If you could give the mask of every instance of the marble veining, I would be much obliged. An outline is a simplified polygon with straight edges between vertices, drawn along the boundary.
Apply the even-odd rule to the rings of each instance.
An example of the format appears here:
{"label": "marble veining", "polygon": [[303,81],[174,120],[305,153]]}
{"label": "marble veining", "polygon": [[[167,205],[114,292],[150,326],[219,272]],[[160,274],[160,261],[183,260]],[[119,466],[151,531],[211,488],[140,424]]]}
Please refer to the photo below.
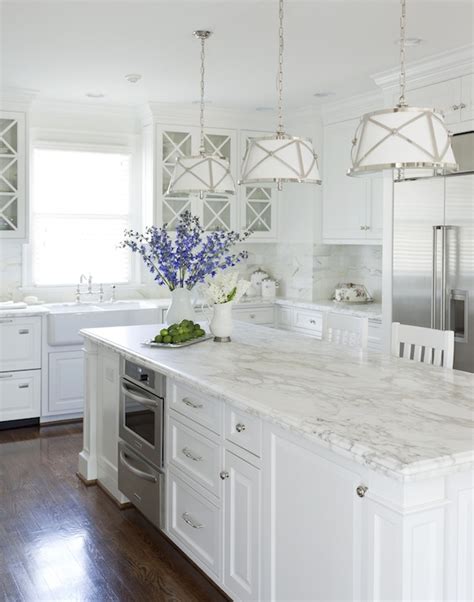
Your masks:
{"label": "marble veining", "polygon": [[276,298],[275,303],[281,305],[289,305],[303,309],[329,311],[352,315],[358,317],[366,317],[369,319],[380,321],[382,318],[382,306],[380,303],[354,304],[353,305],[340,303],[324,299],[312,301],[304,301],[297,299]]}
{"label": "marble veining", "polygon": [[310,338],[259,326],[236,323],[232,344],[216,344],[211,341],[179,350],[153,349],[143,346],[142,342],[155,334],[156,328],[150,325],[82,330],[85,337],[197,388],[302,435],[362,464],[391,477],[401,480],[419,479],[472,468],[474,464],[474,375],[420,364],[382,354],[349,350]]}

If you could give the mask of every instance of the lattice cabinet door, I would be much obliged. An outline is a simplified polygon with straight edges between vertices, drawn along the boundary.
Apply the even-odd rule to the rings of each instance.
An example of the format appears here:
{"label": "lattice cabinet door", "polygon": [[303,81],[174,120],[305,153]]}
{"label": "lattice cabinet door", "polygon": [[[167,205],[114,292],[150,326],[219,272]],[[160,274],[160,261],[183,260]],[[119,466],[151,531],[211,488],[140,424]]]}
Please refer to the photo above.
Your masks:
{"label": "lattice cabinet door", "polygon": [[180,214],[186,210],[192,211],[192,199],[189,195],[177,193],[172,196],[165,196],[169,186],[177,157],[188,156],[197,152],[196,143],[196,133],[195,128],[184,128],[177,126],[168,126],[170,127],[158,128],[158,204],[156,218],[157,224],[168,223],[172,230],[175,226]]}
{"label": "lattice cabinet door", "polygon": [[[219,229],[228,230],[236,228],[236,208],[235,195],[222,195],[209,193],[201,202],[198,198],[198,206],[202,204],[202,223],[205,229],[209,231]],[[209,130],[205,132],[204,146],[207,153],[220,155],[229,160],[234,181],[236,180],[235,151],[235,131],[213,130]]]}
{"label": "lattice cabinet door", "polygon": [[26,234],[25,189],[25,169],[26,155],[25,132],[25,117],[23,113],[19,113],[0,111],[0,238],[24,238]]}
{"label": "lattice cabinet door", "polygon": [[[268,241],[277,239],[277,221],[278,191],[276,185],[272,184],[253,185],[244,185],[240,186],[240,201],[242,213],[241,222],[241,229],[249,229],[253,231],[251,241],[263,240]],[[241,131],[241,147],[242,159],[245,154],[249,143],[254,138],[272,134],[261,132]]]}

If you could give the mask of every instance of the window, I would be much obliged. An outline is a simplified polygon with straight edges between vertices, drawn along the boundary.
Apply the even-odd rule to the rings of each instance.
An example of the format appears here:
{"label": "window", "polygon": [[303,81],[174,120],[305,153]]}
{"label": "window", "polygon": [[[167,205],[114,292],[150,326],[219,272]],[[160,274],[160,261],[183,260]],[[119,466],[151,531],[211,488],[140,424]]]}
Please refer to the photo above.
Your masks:
{"label": "window", "polygon": [[70,150],[47,147],[39,147],[34,149],[33,164],[31,227],[31,280],[33,285],[69,285],[77,283],[81,274],[92,274],[95,282],[114,283],[128,283],[131,279],[131,257],[128,250],[118,248],[124,229],[131,226],[130,180],[131,154],[124,152]]}

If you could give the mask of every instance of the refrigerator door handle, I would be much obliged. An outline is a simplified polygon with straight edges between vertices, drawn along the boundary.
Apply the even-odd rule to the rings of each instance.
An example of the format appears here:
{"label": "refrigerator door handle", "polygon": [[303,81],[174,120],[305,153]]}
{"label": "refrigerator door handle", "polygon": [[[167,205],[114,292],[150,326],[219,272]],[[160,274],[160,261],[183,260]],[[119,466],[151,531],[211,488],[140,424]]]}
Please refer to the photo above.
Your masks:
{"label": "refrigerator door handle", "polygon": [[441,230],[441,287],[440,320],[440,330],[446,330],[446,293],[447,271],[447,255],[446,251],[447,237],[447,227],[442,225]]}
{"label": "refrigerator door handle", "polygon": [[438,230],[442,227],[434,225],[433,228],[433,234],[432,257],[432,284],[431,307],[431,328],[435,329],[437,325],[436,321],[437,315],[437,278],[438,274],[437,265],[437,238]]}

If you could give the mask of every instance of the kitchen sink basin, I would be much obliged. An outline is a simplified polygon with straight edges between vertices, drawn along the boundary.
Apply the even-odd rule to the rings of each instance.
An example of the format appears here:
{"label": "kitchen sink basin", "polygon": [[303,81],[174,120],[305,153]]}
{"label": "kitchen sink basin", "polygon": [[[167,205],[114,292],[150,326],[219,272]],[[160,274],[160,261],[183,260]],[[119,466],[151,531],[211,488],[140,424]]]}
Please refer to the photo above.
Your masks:
{"label": "kitchen sink basin", "polygon": [[100,327],[146,324],[157,324],[162,322],[162,310],[149,303],[138,301],[116,301],[99,304],[77,303],[57,303],[44,305],[51,311],[47,317],[48,344],[52,346],[65,345],[79,345],[84,341],[79,333],[80,329]]}

